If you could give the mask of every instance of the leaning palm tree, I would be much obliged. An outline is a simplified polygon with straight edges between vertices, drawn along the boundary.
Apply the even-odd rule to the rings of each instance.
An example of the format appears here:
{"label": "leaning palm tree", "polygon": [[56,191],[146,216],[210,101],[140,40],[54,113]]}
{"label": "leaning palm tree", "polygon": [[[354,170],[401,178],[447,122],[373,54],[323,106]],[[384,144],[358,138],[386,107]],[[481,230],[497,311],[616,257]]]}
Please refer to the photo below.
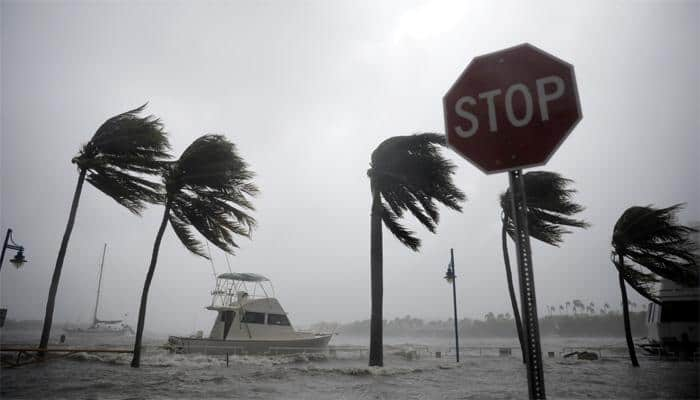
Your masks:
{"label": "leaning palm tree", "polygon": [[371,313],[369,366],[383,366],[382,340],[383,255],[382,248],[382,222],[397,239],[412,250],[419,251],[420,241],[413,232],[399,224],[399,220],[407,210],[423,225],[433,233],[439,220],[439,213],[435,200],[456,211],[461,211],[460,202],[465,200],[465,194],[453,184],[452,179],[456,166],[442,156],[438,147],[445,145],[445,136],[433,133],[425,133],[413,135],[392,137],[382,142],[372,153],[370,168],[367,172],[370,179],[372,198],[371,225]]}
{"label": "leaning palm tree", "polygon": [[[528,231],[531,237],[553,246],[558,246],[563,240],[563,235],[571,232],[564,227],[588,228],[589,224],[582,220],[573,219],[572,216],[584,210],[584,207],[574,202],[573,197],[577,190],[569,187],[574,182],[554,172],[540,171],[532,171],[523,175],[527,208]],[[501,232],[502,248],[508,288],[522,354],[524,363],[526,357],[522,324],[514,288],[506,238],[507,234],[513,238],[515,234],[515,225],[512,213],[512,195],[510,188],[500,196],[500,203],[502,211],[502,228]],[[570,303],[566,302],[567,312]]]}
{"label": "leaning palm tree", "polygon": [[67,224],[59,250],[50,286],[39,349],[45,349],[48,344],[51,329],[56,296],[67,248],[74,224],[83,184],[86,181],[133,213],[139,215],[147,203],[156,203],[162,200],[160,184],[148,180],[143,176],[159,173],[163,160],[168,158],[169,145],[166,133],[158,119],[152,116],[138,116],[145,109],[145,105],[115,116],[109,119],[100,126],[89,142],[82,146],[77,156],[72,159],[72,163],[76,164],[79,173]]}
{"label": "leaning palm tree", "polygon": [[683,204],[677,204],[667,208],[658,208],[636,206],[628,208],[616,222],[613,233],[611,258],[617,270],[622,300],[623,315],[627,345],[633,367],[639,367],[630,328],[628,302],[625,282],[641,295],[653,302],[659,303],[655,289],[655,284],[661,277],[688,286],[698,286],[698,257],[693,253],[697,248],[697,244],[692,241],[690,235],[695,229],[677,223],[676,214]]}
{"label": "leaning palm tree", "polygon": [[208,258],[200,241],[195,236],[192,228],[196,229],[204,238],[231,255],[238,246],[234,240],[234,235],[249,237],[256,224],[255,219],[247,213],[255,209],[249,199],[259,191],[252,181],[254,173],[250,171],[247,164],[238,154],[234,145],[221,135],[206,135],[197,139],[185,150],[180,159],[169,164],[163,171],[163,181],[165,188],[165,204],[163,218],[157,233],[141,299],[132,363],[131,367],[139,367],[142,341],[149,288],[154,274],[161,240],[168,221],[178,238],[189,251],[201,257]]}

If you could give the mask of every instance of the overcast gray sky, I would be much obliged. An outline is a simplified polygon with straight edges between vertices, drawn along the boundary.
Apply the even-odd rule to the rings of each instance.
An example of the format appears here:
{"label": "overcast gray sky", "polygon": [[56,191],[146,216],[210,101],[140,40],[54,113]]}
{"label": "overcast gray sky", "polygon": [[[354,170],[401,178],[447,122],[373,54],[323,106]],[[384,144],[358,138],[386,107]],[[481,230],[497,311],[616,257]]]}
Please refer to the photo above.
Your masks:
{"label": "overcast gray sky", "polygon": [[[280,300],[297,326],[323,320],[348,321],[369,318],[369,183],[366,175],[371,151],[387,137],[425,131],[444,132],[441,98],[473,57],[527,41],[575,65],[584,119],[545,167],[575,180],[591,229],[569,235],[559,249],[532,242],[539,308],[577,298],[620,307],[618,279],[609,259],[611,229],[621,213],[631,205],[687,203],[681,221],[700,220],[700,94],[700,2],[574,1],[398,1],[73,2],[2,2],[1,100],[2,110],[0,228],[12,227],[30,260],[20,271],[6,263],[1,272],[0,300],[12,319],[43,319],[48,288],[78,174],[70,160],[106,118],[150,101],[148,110],[164,121],[176,156],[199,135],[220,132],[235,143],[256,174],[261,193],[255,201],[259,228],[230,261],[235,271],[260,273],[273,279]],[[414,225],[424,243],[420,254],[403,247],[386,232],[384,236],[385,318],[410,315],[428,319],[445,319],[451,316],[451,292],[443,277],[451,248],[455,249],[460,317],[479,317],[488,312],[510,312],[500,248],[498,195],[507,185],[507,174],[487,176],[447,149],[446,154],[459,165],[455,180],[469,197],[462,214],[444,209],[436,236]],[[100,316],[115,319],[125,312],[133,323],[162,207],[152,207],[139,219],[90,186],[85,185],[57,296],[55,321],[90,321],[102,244],[108,242]],[[213,281],[210,263],[189,253],[167,229],[149,299],[147,329],[178,334],[210,328],[214,315],[202,308],[209,304]],[[211,249],[218,273],[227,270],[222,251]]]}

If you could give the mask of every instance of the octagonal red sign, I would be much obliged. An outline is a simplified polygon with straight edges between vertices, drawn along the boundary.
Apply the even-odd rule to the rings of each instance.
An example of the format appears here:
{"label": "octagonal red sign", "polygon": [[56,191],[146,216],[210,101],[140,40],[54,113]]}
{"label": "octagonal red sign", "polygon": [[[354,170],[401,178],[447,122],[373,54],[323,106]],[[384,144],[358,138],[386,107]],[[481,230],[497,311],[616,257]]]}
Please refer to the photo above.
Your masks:
{"label": "octagonal red sign", "polygon": [[536,166],[545,164],[582,117],[573,66],[527,43],[474,58],[443,98],[447,142],[450,147],[487,174]]}

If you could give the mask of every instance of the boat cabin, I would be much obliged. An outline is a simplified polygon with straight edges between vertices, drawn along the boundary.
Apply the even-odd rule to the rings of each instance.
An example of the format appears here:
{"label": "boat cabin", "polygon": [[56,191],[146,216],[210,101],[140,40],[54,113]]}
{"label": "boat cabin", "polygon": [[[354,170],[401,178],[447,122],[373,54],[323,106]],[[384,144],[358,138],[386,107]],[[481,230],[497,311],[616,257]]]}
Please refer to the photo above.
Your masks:
{"label": "boat cabin", "polygon": [[218,275],[215,289],[212,292],[212,304],[206,308],[218,313],[208,338],[222,340],[237,340],[256,339],[269,340],[293,336],[295,333],[286,313],[274,295],[274,289],[269,279],[261,275],[250,273],[225,273]]}

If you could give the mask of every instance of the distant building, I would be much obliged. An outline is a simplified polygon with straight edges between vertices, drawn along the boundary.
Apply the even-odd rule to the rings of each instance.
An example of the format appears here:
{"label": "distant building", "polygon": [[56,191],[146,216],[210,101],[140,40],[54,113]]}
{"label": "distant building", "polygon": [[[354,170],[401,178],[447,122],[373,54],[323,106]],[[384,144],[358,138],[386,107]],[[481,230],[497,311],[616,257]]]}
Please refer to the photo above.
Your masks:
{"label": "distant building", "polygon": [[688,227],[695,228],[696,232],[691,233],[691,238],[695,243],[697,247],[696,248],[696,255],[697,253],[700,257],[700,221],[692,221],[687,224]]}

